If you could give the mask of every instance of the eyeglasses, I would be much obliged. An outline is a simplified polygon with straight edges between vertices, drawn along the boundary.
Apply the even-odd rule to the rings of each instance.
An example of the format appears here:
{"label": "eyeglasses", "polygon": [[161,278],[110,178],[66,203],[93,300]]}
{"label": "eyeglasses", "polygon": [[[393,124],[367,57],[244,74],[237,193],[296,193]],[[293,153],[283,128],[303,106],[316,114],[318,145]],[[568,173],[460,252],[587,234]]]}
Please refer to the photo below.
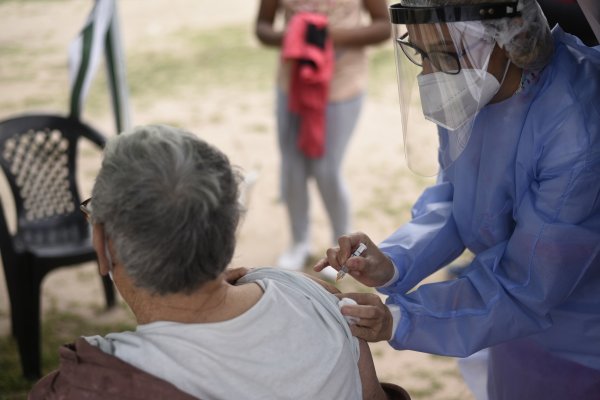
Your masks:
{"label": "eyeglasses", "polygon": [[434,69],[440,72],[455,75],[459,73],[461,69],[458,54],[450,52],[436,51],[425,52],[407,40],[408,32],[406,32],[403,36],[397,39],[397,41],[406,57],[416,65],[422,67],[424,59],[428,59]]}
{"label": "eyeglasses", "polygon": [[91,220],[91,202],[92,198],[90,197],[82,202],[80,205],[80,209],[84,214],[86,218],[86,219],[89,223]]}

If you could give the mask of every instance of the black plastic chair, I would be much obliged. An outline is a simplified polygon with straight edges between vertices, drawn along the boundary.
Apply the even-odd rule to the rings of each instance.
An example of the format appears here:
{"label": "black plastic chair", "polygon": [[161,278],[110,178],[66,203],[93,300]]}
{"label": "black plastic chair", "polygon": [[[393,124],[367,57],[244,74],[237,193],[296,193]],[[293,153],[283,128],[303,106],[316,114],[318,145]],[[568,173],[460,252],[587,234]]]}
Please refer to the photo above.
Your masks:
{"label": "black plastic chair", "polygon": [[[85,138],[101,148],[106,144],[103,135],[77,119],[51,115],[25,115],[0,122],[0,164],[12,191],[16,214],[16,232],[12,235],[6,223],[4,208],[0,214],[0,248],[10,301],[12,332],[17,341],[24,376],[29,379],[39,379],[41,370],[40,303],[41,284],[45,275],[57,267],[70,266],[95,260],[96,256],[92,246],[89,226],[79,209],[80,200],[76,178],[76,157],[79,138]],[[113,307],[115,301],[114,289],[109,277],[102,278],[107,308]]]}

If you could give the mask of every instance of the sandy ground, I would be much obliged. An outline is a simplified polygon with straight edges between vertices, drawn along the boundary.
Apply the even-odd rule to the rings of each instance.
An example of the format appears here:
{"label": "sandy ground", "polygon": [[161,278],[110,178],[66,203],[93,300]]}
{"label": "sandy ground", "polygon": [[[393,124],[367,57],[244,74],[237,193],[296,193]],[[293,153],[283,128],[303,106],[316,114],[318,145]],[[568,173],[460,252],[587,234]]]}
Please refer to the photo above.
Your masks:
{"label": "sandy ground", "polygon": [[[288,244],[287,220],[283,207],[278,201],[278,157],[274,130],[272,90],[240,91],[216,87],[204,91],[192,87],[181,90],[175,97],[160,96],[150,99],[131,96],[132,118],[134,125],[150,123],[174,123],[194,132],[223,149],[235,163],[257,178],[248,196],[249,209],[240,229],[238,249],[233,264],[237,266],[256,266],[273,265],[280,251]],[[0,2],[0,119],[22,112],[65,113],[67,79],[66,68],[66,49],[87,15],[92,2],[64,1]],[[375,241],[382,240],[407,218],[410,204],[429,180],[416,177],[407,170],[404,162],[394,75],[388,88],[374,98],[368,97],[344,165],[352,200],[354,229],[368,232]],[[206,0],[120,0],[119,5],[124,44],[127,55],[134,53],[138,47],[181,50],[177,43],[163,43],[170,32],[186,27],[197,30],[211,30],[230,25],[247,27],[250,36],[258,0],[232,0],[225,2]],[[473,399],[457,370],[456,360],[409,351],[395,351],[385,343],[371,344],[379,379],[404,385],[416,399]],[[79,268],[58,270],[49,275],[43,285],[43,307],[74,310],[95,319],[132,318],[123,308],[107,313],[101,313],[102,298],[94,264],[87,264]],[[321,257],[331,241],[327,219],[315,189],[311,187],[313,203],[311,214],[314,257]],[[79,180],[83,197],[89,194],[100,160],[100,154],[92,148],[81,147]],[[115,134],[109,107],[101,107],[97,112],[86,111],[83,118],[109,135]],[[9,333],[8,302],[4,279],[0,276],[0,335]],[[3,203],[10,209],[9,191],[2,185],[0,192]],[[359,287],[348,278],[340,286],[345,292]],[[444,279],[442,273],[431,280]]]}

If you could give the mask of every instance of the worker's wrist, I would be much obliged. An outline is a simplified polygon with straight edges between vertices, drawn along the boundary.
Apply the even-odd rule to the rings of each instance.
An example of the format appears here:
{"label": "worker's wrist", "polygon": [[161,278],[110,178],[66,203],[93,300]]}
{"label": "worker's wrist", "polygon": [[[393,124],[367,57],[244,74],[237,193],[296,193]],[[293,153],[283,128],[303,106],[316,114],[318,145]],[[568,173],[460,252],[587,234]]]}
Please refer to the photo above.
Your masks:
{"label": "worker's wrist", "polygon": [[386,282],[382,285],[378,286],[378,288],[385,288],[392,285],[393,284],[399,279],[399,273],[398,269],[393,261],[393,260],[390,259],[390,263],[392,264],[393,270],[393,274],[391,278]]}
{"label": "worker's wrist", "polygon": [[387,340],[389,341],[393,339],[394,336],[399,322],[401,318],[401,309],[399,305],[393,304],[386,304],[389,310],[392,317],[392,327],[390,336]]}

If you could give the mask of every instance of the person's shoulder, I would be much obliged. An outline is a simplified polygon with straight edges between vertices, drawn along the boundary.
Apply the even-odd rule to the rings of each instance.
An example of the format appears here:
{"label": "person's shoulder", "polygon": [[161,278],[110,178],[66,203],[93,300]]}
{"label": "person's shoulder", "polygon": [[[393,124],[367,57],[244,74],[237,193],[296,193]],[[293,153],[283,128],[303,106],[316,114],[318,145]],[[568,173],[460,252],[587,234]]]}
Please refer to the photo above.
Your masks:
{"label": "person's shoulder", "polygon": [[545,67],[541,74],[539,89],[531,105],[529,115],[536,117],[532,127],[536,133],[536,142],[543,143],[546,148],[553,143],[557,144],[563,154],[568,147],[575,157],[579,153],[588,151],[590,146],[599,146],[600,106],[598,99],[600,95],[600,47],[595,48],[587,47],[576,37],[564,32],[557,26],[553,31],[555,42],[555,53],[549,65]]}
{"label": "person's shoulder", "polygon": [[585,44],[576,36],[563,31],[560,26],[556,26],[552,31],[556,52],[568,54],[569,58],[576,62],[580,62],[592,64],[598,67],[600,66],[600,46],[596,46],[592,47]]}
{"label": "person's shoulder", "polygon": [[314,298],[318,298],[330,300],[328,297],[335,293],[339,292],[336,287],[328,283],[312,277],[300,271],[292,271],[271,267],[263,267],[250,270],[244,277],[238,280],[238,284],[254,282],[262,286],[266,292],[271,284],[272,284],[299,292]]}
{"label": "person's shoulder", "polygon": [[280,268],[272,267],[261,267],[252,269],[243,277],[238,280],[237,283],[241,284],[253,282],[261,284],[264,287],[268,286],[269,282],[276,282],[292,286],[297,286],[305,282],[310,281],[302,272],[285,270]]}
{"label": "person's shoulder", "polygon": [[588,97],[597,99],[600,92],[600,46],[593,47],[589,47],[584,44],[577,37],[565,32],[558,25],[552,30],[555,46],[554,54],[547,68],[551,84],[555,86],[564,85],[574,89],[564,95],[582,98]]}
{"label": "person's shoulder", "polygon": [[530,138],[531,144],[528,159],[535,162],[539,170],[543,170],[551,175],[571,173],[584,170],[600,162],[600,108],[597,101],[600,96],[600,88],[592,88],[599,83],[590,83],[590,88],[574,86],[572,82],[561,80],[546,88],[535,100],[528,111],[529,117],[522,132],[529,132],[524,138]]}

